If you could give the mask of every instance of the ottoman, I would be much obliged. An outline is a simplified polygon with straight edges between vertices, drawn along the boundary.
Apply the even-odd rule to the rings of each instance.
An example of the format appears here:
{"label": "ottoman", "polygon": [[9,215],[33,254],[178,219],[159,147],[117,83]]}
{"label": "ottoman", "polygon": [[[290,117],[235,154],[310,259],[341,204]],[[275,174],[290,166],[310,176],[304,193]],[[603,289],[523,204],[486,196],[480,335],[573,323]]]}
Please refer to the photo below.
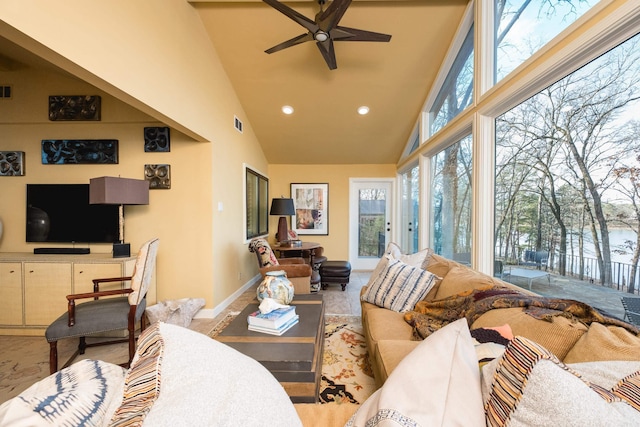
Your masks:
{"label": "ottoman", "polygon": [[341,284],[343,292],[349,282],[351,269],[351,264],[347,261],[326,261],[321,264],[319,272],[321,277],[321,281],[322,289],[326,289],[329,283]]}

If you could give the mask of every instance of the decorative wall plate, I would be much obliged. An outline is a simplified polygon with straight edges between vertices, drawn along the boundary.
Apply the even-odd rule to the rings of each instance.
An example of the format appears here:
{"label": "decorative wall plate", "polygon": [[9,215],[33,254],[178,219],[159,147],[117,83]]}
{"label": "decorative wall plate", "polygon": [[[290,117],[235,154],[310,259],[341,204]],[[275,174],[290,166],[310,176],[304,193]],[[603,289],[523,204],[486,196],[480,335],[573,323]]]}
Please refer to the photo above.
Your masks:
{"label": "decorative wall plate", "polygon": [[144,127],[144,137],[145,143],[144,148],[145,152],[170,152],[170,127]]}
{"label": "decorative wall plate", "polygon": [[170,165],[166,164],[145,164],[145,169],[144,171],[146,180],[149,181],[149,189],[170,189],[171,187]]}
{"label": "decorative wall plate", "polygon": [[101,121],[101,96],[95,96],[81,95],[67,96],[60,95],[56,96],[49,96],[49,121]]}
{"label": "decorative wall plate", "polygon": [[25,176],[24,164],[25,152],[19,151],[0,151],[0,176]]}

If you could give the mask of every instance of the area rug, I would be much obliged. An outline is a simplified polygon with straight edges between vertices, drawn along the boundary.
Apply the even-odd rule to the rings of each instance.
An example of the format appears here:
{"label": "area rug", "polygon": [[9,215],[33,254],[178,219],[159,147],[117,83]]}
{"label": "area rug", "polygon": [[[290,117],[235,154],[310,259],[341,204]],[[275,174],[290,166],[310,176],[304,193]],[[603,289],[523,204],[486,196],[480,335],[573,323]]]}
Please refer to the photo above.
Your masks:
{"label": "area rug", "polygon": [[[375,383],[369,361],[360,316],[340,315],[326,315],[325,320],[325,337],[322,372],[319,395],[319,403],[326,403],[335,401],[362,404],[375,390]],[[213,338],[219,334],[239,313],[230,313],[221,320],[207,335]]]}
{"label": "area rug", "polygon": [[370,365],[360,316],[343,316],[327,315],[325,319],[325,338],[322,377],[320,387],[319,400],[322,404],[334,401],[355,403],[362,404],[375,390],[375,383]]}

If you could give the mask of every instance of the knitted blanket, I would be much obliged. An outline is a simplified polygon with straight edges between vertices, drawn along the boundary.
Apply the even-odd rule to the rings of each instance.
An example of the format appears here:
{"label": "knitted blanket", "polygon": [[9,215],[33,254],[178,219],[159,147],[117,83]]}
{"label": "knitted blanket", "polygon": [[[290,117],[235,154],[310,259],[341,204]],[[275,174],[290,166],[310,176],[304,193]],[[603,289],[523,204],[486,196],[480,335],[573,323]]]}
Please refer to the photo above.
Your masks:
{"label": "knitted blanket", "polygon": [[563,316],[583,323],[588,325],[593,322],[622,327],[636,335],[640,334],[640,329],[619,319],[611,316],[587,304],[574,300],[527,295],[514,290],[497,287],[489,287],[481,289],[475,289],[435,301],[419,301],[413,310],[404,314],[404,320],[413,327],[416,338],[423,339],[449,323],[464,317],[470,326],[483,314],[492,309],[519,307],[524,307],[526,313],[537,319],[551,321],[554,316]]}

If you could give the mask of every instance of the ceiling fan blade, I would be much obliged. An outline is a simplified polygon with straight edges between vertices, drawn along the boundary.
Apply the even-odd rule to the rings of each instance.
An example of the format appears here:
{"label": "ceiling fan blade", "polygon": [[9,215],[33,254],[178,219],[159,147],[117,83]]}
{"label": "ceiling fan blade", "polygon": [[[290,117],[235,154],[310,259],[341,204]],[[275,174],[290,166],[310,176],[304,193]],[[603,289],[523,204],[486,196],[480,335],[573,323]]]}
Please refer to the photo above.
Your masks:
{"label": "ceiling fan blade", "polygon": [[337,63],[333,43],[331,39],[327,39],[326,41],[322,42],[317,42],[316,44],[327,64],[330,70],[333,70],[337,68]]}
{"label": "ceiling fan blade", "polygon": [[295,45],[314,40],[312,35],[309,33],[305,33],[281,43],[264,51],[269,54],[274,53]]}
{"label": "ceiling fan blade", "polygon": [[305,28],[312,33],[316,33],[319,29],[319,27],[316,23],[305,16],[301,14],[287,6],[281,3],[276,0],[262,0],[269,5],[294,21]]}
{"label": "ceiling fan blade", "polygon": [[329,6],[325,11],[318,14],[316,21],[320,27],[325,31],[329,32],[336,27],[350,5],[353,0],[333,0]]}
{"label": "ceiling fan blade", "polygon": [[381,42],[389,42],[392,36],[387,34],[380,33],[346,27],[339,26],[332,30],[330,34],[332,39],[336,41],[358,41]]}

